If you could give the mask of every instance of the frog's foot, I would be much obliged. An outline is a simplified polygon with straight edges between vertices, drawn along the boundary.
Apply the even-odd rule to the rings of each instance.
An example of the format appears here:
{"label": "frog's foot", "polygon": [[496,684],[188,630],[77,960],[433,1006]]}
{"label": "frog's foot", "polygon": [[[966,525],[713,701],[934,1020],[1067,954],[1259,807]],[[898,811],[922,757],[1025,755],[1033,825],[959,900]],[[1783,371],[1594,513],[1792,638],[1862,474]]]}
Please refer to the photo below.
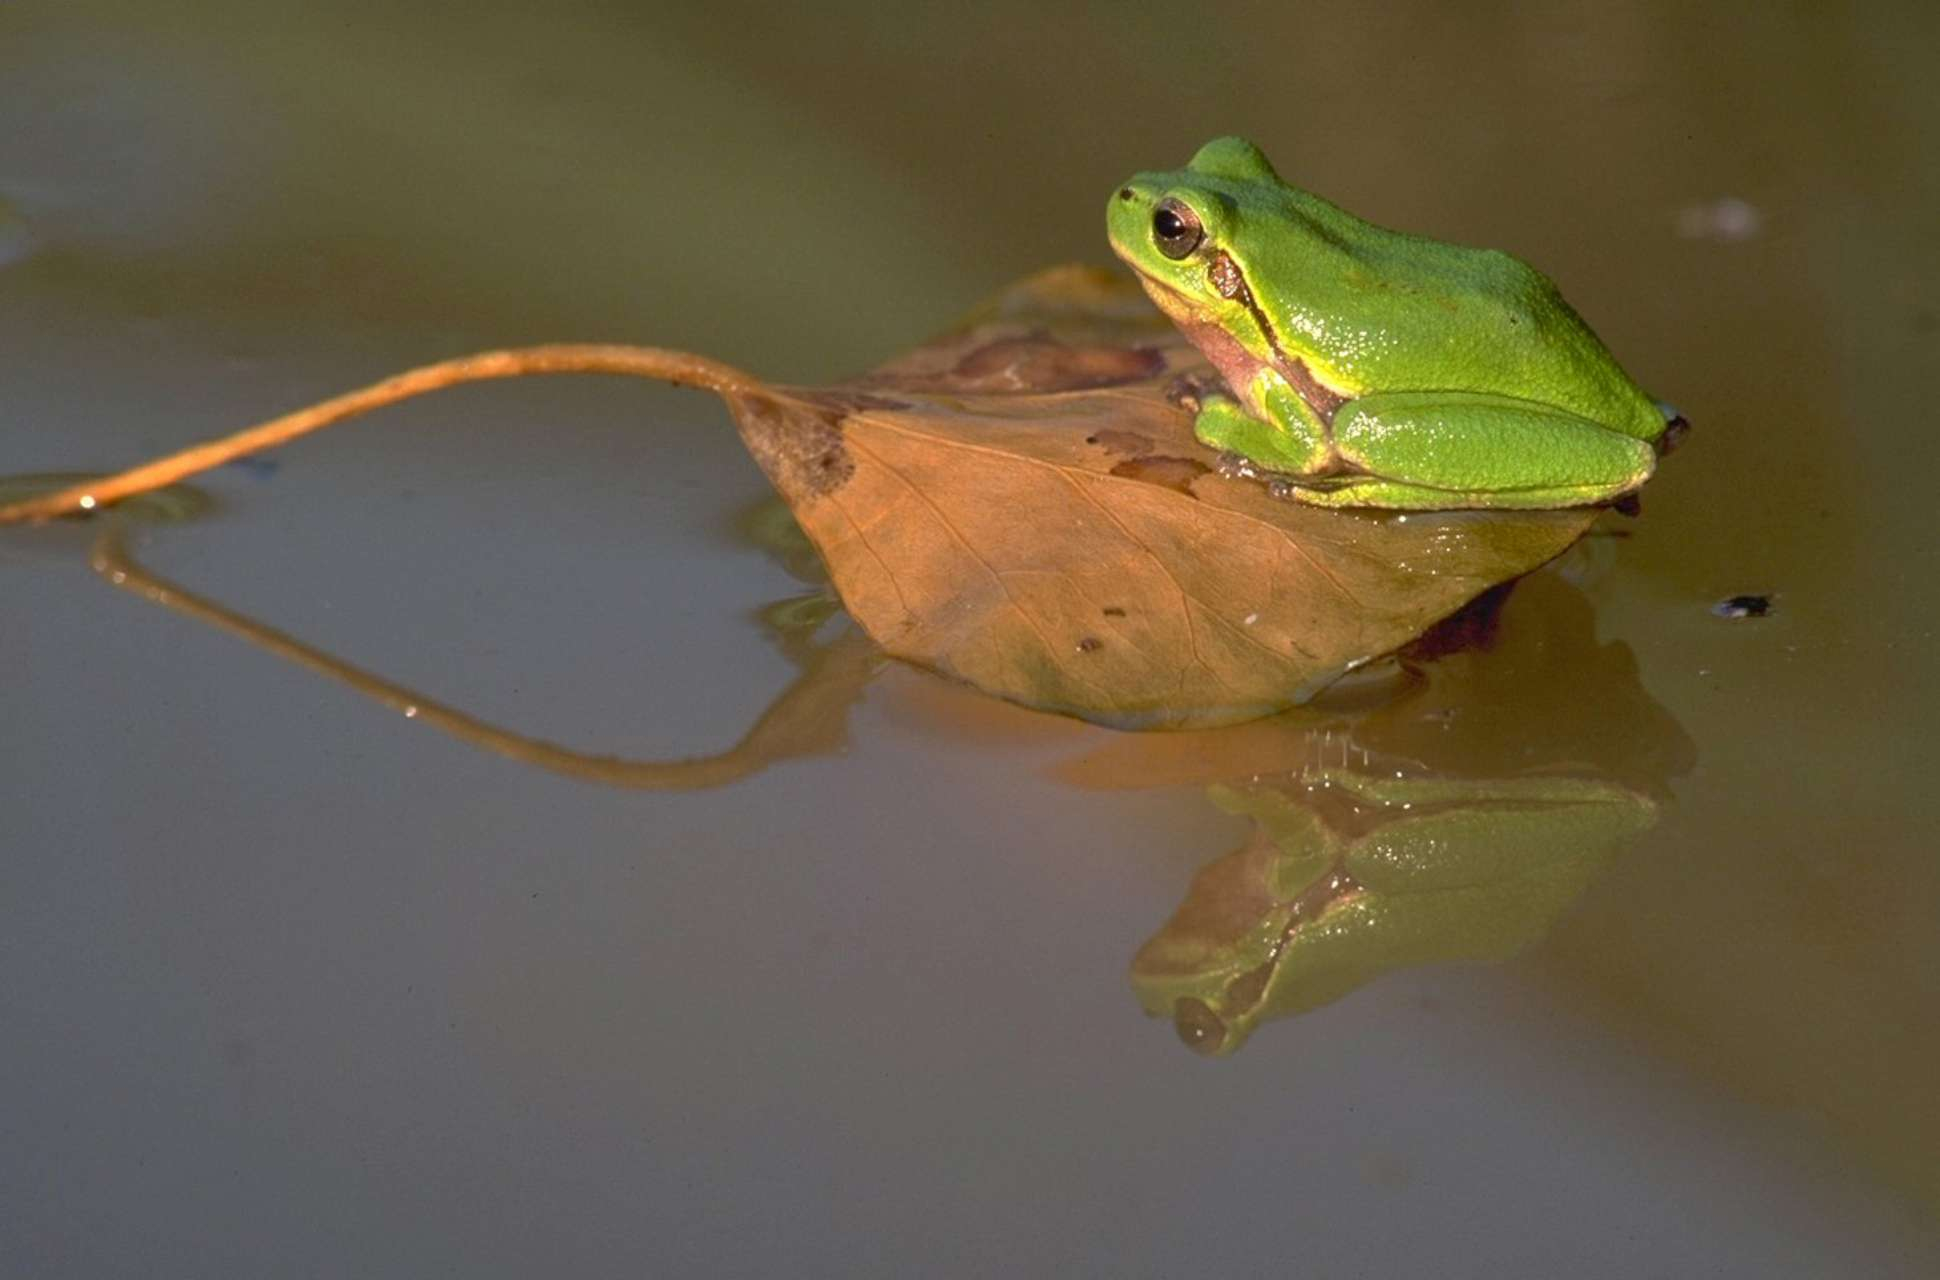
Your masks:
{"label": "frog's foot", "polygon": [[1547,510],[1590,505],[1606,501],[1622,501],[1625,495],[1598,495],[1573,486],[1467,493],[1418,486],[1367,476],[1343,476],[1312,484],[1294,481],[1290,494],[1304,504],[1333,508],[1372,508],[1408,511],[1458,510],[1464,509]]}
{"label": "frog's foot", "polygon": [[1167,402],[1177,409],[1196,415],[1205,404],[1217,398],[1232,398],[1232,394],[1225,380],[1216,373],[1187,372],[1177,375],[1166,384],[1163,393]]}
{"label": "frog's foot", "polygon": [[1290,478],[1314,474],[1327,469],[1332,457],[1323,440],[1306,437],[1250,415],[1237,401],[1225,396],[1208,396],[1194,420],[1195,436],[1203,443],[1220,450],[1238,454],[1259,467],[1290,474]]}
{"label": "frog's foot", "polygon": [[1686,417],[1674,407],[1665,402],[1658,401],[1657,406],[1664,415],[1666,424],[1664,432],[1656,440],[1656,449],[1659,457],[1666,456],[1674,450],[1691,431],[1691,425]]}

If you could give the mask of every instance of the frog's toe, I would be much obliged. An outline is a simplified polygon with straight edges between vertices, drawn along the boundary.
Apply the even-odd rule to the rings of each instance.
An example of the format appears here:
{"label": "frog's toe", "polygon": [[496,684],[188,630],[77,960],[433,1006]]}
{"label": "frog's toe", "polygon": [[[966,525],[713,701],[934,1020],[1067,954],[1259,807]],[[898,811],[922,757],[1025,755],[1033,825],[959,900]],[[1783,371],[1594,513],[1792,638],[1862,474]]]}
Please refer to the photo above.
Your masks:
{"label": "frog's toe", "polygon": [[1290,433],[1251,415],[1235,401],[1221,397],[1208,401],[1194,419],[1194,436],[1202,443],[1216,450],[1240,455],[1259,468],[1299,475],[1312,473],[1321,459],[1321,451]]}

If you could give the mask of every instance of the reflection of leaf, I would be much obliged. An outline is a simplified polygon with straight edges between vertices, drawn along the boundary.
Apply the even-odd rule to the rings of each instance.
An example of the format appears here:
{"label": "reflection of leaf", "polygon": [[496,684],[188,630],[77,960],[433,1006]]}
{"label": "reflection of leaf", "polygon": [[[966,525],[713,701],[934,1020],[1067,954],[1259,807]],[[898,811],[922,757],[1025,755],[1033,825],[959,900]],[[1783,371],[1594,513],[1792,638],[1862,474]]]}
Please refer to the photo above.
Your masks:
{"label": "reflection of leaf", "polygon": [[750,543],[764,550],[788,573],[802,582],[818,588],[827,588],[828,574],[817,552],[800,529],[786,505],[773,497],[766,497],[736,512],[732,522],[732,530],[737,539]]}
{"label": "reflection of leaf", "polygon": [[1189,415],[1167,395],[1180,378],[1211,376],[1199,357],[1136,301],[1136,287],[1108,274],[1066,267],[1027,280],[986,309],[979,321],[844,388],[728,391],[744,439],[824,556],[847,610],[890,652],[1016,701],[1129,727],[1210,725],[1253,718],[1298,703],[1354,665],[1395,649],[1494,583],[1525,572],[1560,552],[1590,524],[1594,511],[1378,514],[1329,512],[1274,498],[1260,481],[1221,474],[1217,457],[1193,438]]}
{"label": "reflection of leaf", "polygon": [[836,753],[844,746],[846,711],[882,664],[882,653],[864,637],[850,629],[823,643],[814,642],[813,632],[826,617],[825,597],[813,596],[787,602],[775,611],[776,630],[784,653],[800,666],[802,674],[784,690],[735,746],[714,755],[667,761],[642,761],[576,751],[509,731],[366,672],[290,636],[194,594],[146,570],[130,556],[118,526],[110,525],[97,540],[92,559],[94,569],[112,584],[182,614],[199,619],[317,673],[334,678],[416,722],[432,725],[472,744],[509,758],[588,781],[648,790],[692,790],[725,785],[750,776],[785,758]]}

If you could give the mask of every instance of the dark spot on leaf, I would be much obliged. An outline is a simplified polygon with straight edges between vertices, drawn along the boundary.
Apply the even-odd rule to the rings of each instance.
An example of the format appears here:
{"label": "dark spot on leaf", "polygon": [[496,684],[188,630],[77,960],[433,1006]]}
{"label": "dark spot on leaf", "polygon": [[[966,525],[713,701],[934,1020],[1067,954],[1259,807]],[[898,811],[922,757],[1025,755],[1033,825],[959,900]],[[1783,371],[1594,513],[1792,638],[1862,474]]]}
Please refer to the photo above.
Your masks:
{"label": "dark spot on leaf", "polygon": [[1079,652],[1086,653],[1095,652],[1103,647],[1103,642],[1096,637],[1086,636],[1078,641],[1076,647]]}
{"label": "dark spot on leaf", "polygon": [[1150,453],[1156,445],[1152,438],[1141,433],[1116,429],[1106,429],[1086,437],[1086,443],[1102,447],[1109,453],[1137,456]]}
{"label": "dark spot on leaf", "polygon": [[1002,338],[972,350],[958,360],[950,380],[963,390],[992,391],[1049,392],[1091,389],[1139,381],[1155,376],[1165,368],[1165,354],[1153,348],[1104,345],[1071,346],[1045,335]]}
{"label": "dark spot on leaf", "polygon": [[1113,466],[1110,475],[1160,485],[1193,497],[1192,484],[1196,479],[1210,473],[1211,468],[1196,459],[1164,456],[1142,456],[1125,460]]}
{"label": "dark spot on leaf", "polygon": [[1758,618],[1768,616],[1772,606],[1771,598],[1767,595],[1743,594],[1730,597],[1712,606],[1711,612],[1720,618],[1733,619]]}
{"label": "dark spot on leaf", "polygon": [[1107,606],[1102,611],[1104,616],[1112,618],[1122,618],[1126,616],[1126,610],[1118,606]]}
{"label": "dark spot on leaf", "polygon": [[746,446],[780,493],[793,504],[837,491],[854,475],[855,467],[842,438],[843,413],[808,401],[781,400],[761,394],[745,394],[731,398]]}

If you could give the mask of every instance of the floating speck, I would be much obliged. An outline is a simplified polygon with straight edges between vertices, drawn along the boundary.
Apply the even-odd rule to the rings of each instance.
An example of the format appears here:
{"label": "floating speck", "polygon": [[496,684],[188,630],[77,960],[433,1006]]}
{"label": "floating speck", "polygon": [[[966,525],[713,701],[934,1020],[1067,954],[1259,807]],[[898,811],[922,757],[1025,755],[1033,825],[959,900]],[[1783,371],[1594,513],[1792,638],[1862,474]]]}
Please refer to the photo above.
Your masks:
{"label": "floating speck", "polygon": [[1678,234],[1686,239],[1707,239],[1722,242],[1738,242],[1755,238],[1762,229],[1763,215],[1759,209],[1740,198],[1728,196],[1690,204],[1677,211],[1676,226]]}
{"label": "floating speck", "polygon": [[1732,596],[1718,602],[1711,607],[1712,615],[1726,619],[1762,618],[1770,614],[1772,606],[1771,596],[1759,594],[1742,594]]}

